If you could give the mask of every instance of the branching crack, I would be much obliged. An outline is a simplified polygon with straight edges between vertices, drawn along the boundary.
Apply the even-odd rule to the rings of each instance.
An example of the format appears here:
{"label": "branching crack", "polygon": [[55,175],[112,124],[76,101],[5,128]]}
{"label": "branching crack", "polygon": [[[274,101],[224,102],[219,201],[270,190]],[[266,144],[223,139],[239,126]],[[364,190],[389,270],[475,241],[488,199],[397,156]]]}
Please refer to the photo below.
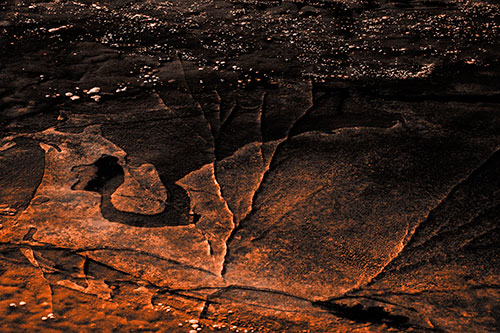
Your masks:
{"label": "branching crack", "polygon": [[[280,141],[274,149],[273,153],[269,159],[268,166],[265,170],[261,179],[254,193],[251,201],[252,205],[250,212],[240,221],[239,225],[234,228],[229,237],[226,243],[227,245],[227,252],[224,260],[224,264],[222,270],[222,277],[225,273],[227,268],[227,258],[230,253],[229,248],[230,244],[234,238],[236,234],[243,226],[246,219],[253,213],[255,200],[259,193],[261,187],[267,177],[272,165],[276,155],[277,155],[280,148],[289,141],[292,130],[295,124],[306,115],[307,115],[314,106],[314,101],[312,97],[312,83],[311,82],[310,99],[310,105],[295,121],[288,129],[285,138]],[[263,161],[265,158],[261,147],[261,152],[263,155]],[[261,122],[261,136],[262,134],[262,120]],[[264,102],[261,110],[264,111]],[[263,119],[263,113],[260,118]]]}
{"label": "branching crack", "polygon": [[186,264],[180,262],[169,258],[165,258],[148,252],[136,249],[130,248],[117,248],[105,246],[101,247],[68,248],[54,245],[47,243],[37,241],[35,242],[27,241],[25,242],[1,242],[0,245],[12,245],[16,247],[22,247],[29,246],[33,248],[55,250],[63,250],[72,253],[80,255],[84,252],[104,251],[127,252],[131,252],[149,256],[150,257],[168,262],[177,266],[188,269],[193,270],[199,271],[213,276],[217,276],[217,274],[199,267],[193,266]]}
{"label": "branching crack", "polygon": [[[403,245],[400,251],[388,262],[384,266],[380,271],[365,284],[365,286],[369,286],[382,277],[386,271],[388,267],[398,259],[411,241],[413,236],[418,228],[428,221],[431,214],[435,211],[454,193],[466,182],[472,178],[482,167],[484,165],[490,161],[500,150],[498,149],[492,153],[482,162],[473,170],[450,189],[443,199],[441,199],[435,207],[431,209],[427,215],[420,224],[414,227],[412,231],[407,232],[407,236],[403,240]],[[438,233],[441,228],[440,228],[435,232]],[[355,289],[362,289],[362,287],[359,287]]]}

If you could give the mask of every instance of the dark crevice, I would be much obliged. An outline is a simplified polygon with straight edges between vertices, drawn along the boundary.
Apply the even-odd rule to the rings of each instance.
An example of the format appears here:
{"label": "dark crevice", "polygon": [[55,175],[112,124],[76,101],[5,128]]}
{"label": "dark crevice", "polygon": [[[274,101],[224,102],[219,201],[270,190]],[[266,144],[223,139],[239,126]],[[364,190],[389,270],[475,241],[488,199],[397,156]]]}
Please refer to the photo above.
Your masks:
{"label": "dark crevice", "polygon": [[[408,244],[409,248],[414,248],[420,246],[426,242],[437,236],[440,231],[444,228],[448,228],[452,227],[452,232],[455,232],[457,225],[450,226],[450,218],[443,217],[443,212],[451,202],[455,202],[461,200],[466,200],[461,197],[464,188],[470,187],[474,187],[474,183],[479,183],[476,185],[483,193],[487,191],[490,200],[494,197],[494,193],[500,185],[499,177],[500,163],[500,150],[496,150],[484,161],[467,176],[464,180],[457,184],[453,188],[442,202],[430,212],[427,219],[419,225],[419,228],[415,231],[414,236]],[[484,207],[489,210],[495,208],[494,207]],[[478,216],[471,216],[472,220],[477,217]],[[467,225],[469,223],[464,223],[460,227]],[[439,221],[444,219],[446,223]],[[463,219],[462,215],[459,219]]]}
{"label": "dark crevice", "polygon": [[[132,274],[119,269],[113,267],[107,264],[87,257],[75,252],[69,251],[68,250],[69,253],[77,255],[84,258],[85,262],[84,263],[84,275],[88,277],[90,273],[90,267],[91,265],[95,265],[117,272],[126,276],[132,277],[135,278]],[[49,249],[52,250],[60,250],[65,251],[65,249],[61,249],[57,248],[55,249]]]}
{"label": "dark crevice", "polygon": [[135,249],[131,248],[121,248],[105,247],[100,247],[90,248],[92,247],[75,249],[60,247],[55,247],[50,244],[45,244],[41,246],[37,246],[29,245],[32,247],[49,249],[54,250],[65,250],[82,256],[82,252],[108,251],[119,252],[127,252],[136,253],[167,262],[174,265],[184,268],[205,273],[215,277],[217,275],[208,270],[194,266],[188,265],[172,259],[162,257],[148,252]]}
{"label": "dark crevice", "polygon": [[85,276],[88,276],[89,274],[89,270],[90,260],[89,258],[85,256],[83,266],[83,272]]}
{"label": "dark crevice", "polygon": [[212,303],[211,301],[207,299],[205,302],[202,310],[199,317],[201,318],[199,319],[204,319],[208,318],[208,314],[209,308]]}
{"label": "dark crevice", "polygon": [[[227,123],[227,122],[231,115],[234,111],[236,107],[236,102],[232,100],[228,97],[226,99],[225,95],[223,98],[218,92],[219,96],[221,96],[220,109],[221,117],[220,122],[221,120],[220,129]],[[220,130],[219,133],[220,135]]]}
{"label": "dark crevice", "polygon": [[282,291],[270,289],[261,288],[249,286],[235,285],[230,285],[223,287],[203,287],[183,289],[172,289],[168,291],[175,292],[202,291],[205,290],[214,290],[216,291],[209,296],[214,297],[219,296],[226,292],[237,290],[243,291],[258,292],[266,293],[274,295],[290,297],[291,298],[307,302],[312,302],[311,300],[306,298],[287,293]]}
{"label": "dark crevice", "polygon": [[231,156],[242,147],[252,142],[262,141],[261,129],[261,124],[256,122],[257,115],[262,112],[262,100],[260,105],[247,107],[238,103],[233,111],[221,126],[219,134],[215,141],[215,153],[216,161],[219,161]]}
{"label": "dark crevice", "polygon": [[364,299],[381,303],[394,306],[408,310],[414,312],[418,312],[415,308],[399,304],[383,299],[374,296],[380,296],[378,295],[373,296],[349,295],[344,295],[342,296],[330,298],[327,300],[330,302],[336,302],[344,300],[355,299]]}
{"label": "dark crevice", "polygon": [[156,299],[159,296],[163,295],[168,294],[180,297],[185,299],[199,301],[205,302],[207,301],[206,298],[203,298],[198,296],[188,295],[184,293],[183,294],[183,290],[179,290],[165,289],[161,288],[157,293]]}
{"label": "dark crevice", "polygon": [[337,117],[343,114],[342,106],[347,95],[347,93],[340,93],[336,92],[332,93],[328,92],[318,91],[318,89],[313,89],[313,107],[310,108],[307,113],[293,124],[289,132],[291,137],[304,132],[316,130],[321,130],[322,125],[329,122],[330,118]]}
{"label": "dark crevice", "polygon": [[[233,229],[226,242],[226,246],[227,250],[224,260],[223,266],[221,271],[221,275],[224,276],[226,272],[227,268],[227,263],[230,262],[231,254],[230,245],[238,232],[245,227],[245,223],[254,213],[254,207],[256,199],[260,192],[262,185],[265,181],[269,174],[272,169],[273,163],[275,160],[275,158],[284,145],[288,142],[290,138],[290,134],[293,130],[295,124],[298,122],[310,112],[310,110],[314,108],[314,99],[312,105],[301,114],[289,128],[283,141],[278,144],[273,154],[269,163],[269,168],[264,174],[258,187],[255,191],[252,198],[252,206],[250,211],[245,218],[241,220],[239,224]],[[262,123],[264,120],[264,114],[262,114],[261,121]],[[263,103],[262,108],[264,108],[265,103]],[[262,126],[261,129],[262,132]]]}
{"label": "dark crevice", "polygon": [[[420,250],[429,251],[428,249],[433,249],[432,253],[425,256],[425,261],[435,256],[443,255],[453,253],[461,250],[471,242],[494,230],[496,228],[493,224],[499,216],[500,206],[498,206],[487,208],[481,212],[466,223],[453,226],[457,229],[446,230],[433,235],[422,243],[411,248],[412,251],[416,251]],[[449,245],[444,248],[445,253],[441,252],[444,250],[438,250],[442,247],[435,248],[441,244],[447,244],[451,238],[458,238],[459,236],[461,240],[460,247],[452,246]],[[478,235],[474,234],[482,230],[482,233]]]}
{"label": "dark crevice", "polygon": [[192,222],[193,224],[197,224],[198,223],[202,216],[202,215],[196,213],[192,213],[194,214],[191,214],[192,218]]}
{"label": "dark crevice", "polygon": [[234,147],[228,151],[227,150],[225,146],[227,142],[224,137],[233,120],[235,119],[238,112],[239,106],[235,105],[231,110],[231,111],[225,120],[221,124],[219,134],[215,141],[214,145],[215,149],[215,155],[216,161],[220,161],[227,157],[232,155]]}
{"label": "dark crevice", "polygon": [[410,318],[406,316],[402,315],[391,314],[382,307],[378,306],[373,306],[365,307],[359,303],[352,306],[342,304],[334,303],[330,301],[317,301],[312,304],[326,310],[336,316],[354,321],[354,322],[358,323],[384,324],[391,328],[404,329],[410,328],[412,325],[409,324]]}
{"label": "dark crevice", "polygon": [[[498,163],[500,160],[500,150],[496,150],[491,154],[463,179],[453,186],[444,199],[435,207],[430,210],[426,218],[416,228],[411,238],[407,242],[404,248],[375,276],[370,281],[365,287],[370,287],[373,283],[381,279],[390,271],[396,268],[402,257],[407,254],[408,251],[412,251],[436,236],[446,226],[440,220],[440,210],[447,206],[450,201],[457,200],[457,195],[463,187],[475,181],[475,179],[480,178],[483,173],[488,172],[488,167],[492,170],[497,170]],[[423,235],[427,235],[423,240]]]}
{"label": "dark crevice", "polygon": [[[211,136],[211,141],[213,142],[208,142],[215,150],[215,139],[213,127],[207,116],[207,112],[200,102],[195,99],[194,92],[193,88],[189,85],[189,82],[186,76],[186,68],[184,62],[181,57],[177,58],[179,59],[180,66],[182,70],[182,76],[184,81],[186,85],[187,92],[191,97],[193,101],[199,108],[201,112],[201,116],[204,120],[208,130]],[[167,105],[161,96],[160,97],[165,105]]]}
{"label": "dark crevice", "polygon": [[34,241],[33,236],[36,233],[37,229],[38,228],[30,227],[27,233],[24,235],[22,240],[25,241]]}
{"label": "dark crevice", "polygon": [[[339,300],[345,297],[333,299],[326,301],[312,301],[306,298],[275,290],[236,285],[232,285],[224,287],[204,287],[188,289],[174,289],[168,290],[168,293],[177,294],[181,294],[187,292],[214,290],[214,292],[208,295],[202,313],[207,312],[210,304],[218,304],[217,299],[222,299],[234,301],[261,308],[269,309],[287,312],[302,312],[299,310],[287,310],[274,307],[271,307],[256,303],[251,303],[244,301],[238,301],[230,297],[223,295],[232,291],[241,291],[254,292],[286,297],[309,303],[316,307],[326,310],[337,317],[352,320],[359,323],[386,324],[387,326],[401,329],[413,327],[410,323],[410,318],[403,315],[393,314],[387,311],[383,307],[377,306],[365,307],[360,304],[351,306],[335,303],[334,300]],[[372,300],[396,306],[413,312],[417,312],[415,309],[373,298],[367,298]]]}
{"label": "dark crevice", "polygon": [[209,247],[209,253],[212,257],[214,255],[214,251],[213,248],[212,243],[208,238],[207,240]]}

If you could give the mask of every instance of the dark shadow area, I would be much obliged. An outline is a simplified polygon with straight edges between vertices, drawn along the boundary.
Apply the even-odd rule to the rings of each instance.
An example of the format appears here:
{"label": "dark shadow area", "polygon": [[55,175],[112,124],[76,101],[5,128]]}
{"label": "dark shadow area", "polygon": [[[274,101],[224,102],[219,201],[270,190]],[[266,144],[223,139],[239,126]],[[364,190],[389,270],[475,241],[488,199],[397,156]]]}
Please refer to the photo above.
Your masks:
{"label": "dark shadow area", "polygon": [[120,185],[123,181],[123,177],[124,173],[122,167],[118,163],[118,158],[111,156],[104,156],[95,162],[95,166],[97,167],[97,172],[95,178],[88,182],[84,189],[87,191],[91,191],[101,193],[105,185],[110,181],[116,178],[120,178],[121,180]]}
{"label": "dark shadow area", "polygon": [[317,301],[312,304],[326,310],[336,316],[348,319],[360,323],[384,324],[390,327],[400,329],[410,328],[410,326],[408,317],[401,315],[395,315],[388,312],[383,307],[375,306],[365,307],[361,304],[358,304],[351,306],[335,303],[328,301]]}
{"label": "dark shadow area", "polygon": [[25,138],[19,138],[14,141],[15,145],[11,148],[0,152],[0,204],[5,204],[8,197],[9,206],[14,212],[18,214],[28,207],[42,180],[45,166],[44,154],[43,150],[36,141]]}
{"label": "dark shadow area", "polygon": [[349,98],[349,91],[344,89],[332,90],[315,87],[313,92],[314,106],[301,118],[294,124],[290,132],[290,136],[295,136],[306,132],[317,131],[325,133],[330,133],[341,128],[364,127],[389,128],[395,125],[399,119],[397,115],[360,109],[357,113],[344,110],[345,101]]}
{"label": "dark shadow area", "polygon": [[185,191],[177,185],[173,184],[166,185],[168,196],[167,206],[163,213],[155,215],[146,215],[124,212],[116,209],[111,202],[111,196],[124,181],[124,174],[123,169],[118,163],[118,158],[111,156],[103,156],[94,164],[97,169],[95,177],[88,182],[84,189],[88,191],[96,192],[102,195],[101,211],[103,216],[108,220],[138,227],[157,227],[187,225],[191,223],[195,223],[196,217],[189,215],[189,199]]}
{"label": "dark shadow area", "polygon": [[28,241],[26,242],[34,241],[33,236],[37,231],[37,228],[31,227],[30,227],[28,231],[23,237],[23,241]]}
{"label": "dark shadow area", "polygon": [[260,126],[255,120],[257,119],[257,115],[260,111],[258,107],[245,109],[242,108],[238,105],[236,105],[235,110],[231,113],[226,122],[223,123],[219,134],[215,141],[215,152],[216,160],[219,161],[231,156],[239,149],[249,143],[257,141],[261,141]]}

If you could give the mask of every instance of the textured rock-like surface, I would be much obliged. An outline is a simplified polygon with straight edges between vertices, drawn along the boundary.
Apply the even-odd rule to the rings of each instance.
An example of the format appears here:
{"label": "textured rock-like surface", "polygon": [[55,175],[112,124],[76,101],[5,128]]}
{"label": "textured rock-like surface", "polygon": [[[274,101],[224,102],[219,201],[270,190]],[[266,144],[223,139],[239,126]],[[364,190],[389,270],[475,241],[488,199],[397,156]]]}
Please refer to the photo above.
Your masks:
{"label": "textured rock-like surface", "polygon": [[186,332],[192,329],[253,332],[412,331],[490,332],[498,330],[498,218],[500,123],[499,4],[488,0],[460,1],[193,0],[136,2],[127,0],[28,2],[9,0],[0,3],[0,292],[0,331],[153,331]]}
{"label": "textured rock-like surface", "polygon": [[[242,224],[241,230],[234,235],[225,277],[232,283],[249,285],[260,288],[270,287],[291,294],[320,299],[327,295],[338,296],[369,281],[382,270],[389,261],[399,253],[417,225],[423,221],[431,209],[444,199],[455,184],[467,176],[473,166],[479,164],[491,154],[490,150],[455,138],[451,149],[450,139],[430,134],[410,133],[402,125],[386,130],[360,129],[343,131],[328,135],[301,135],[290,140],[277,154],[275,167],[271,169],[255,200],[253,213]],[[428,152],[425,145],[432,143],[434,152]],[[429,183],[433,184],[432,190],[427,187]],[[413,145],[420,140],[420,145]]]}
{"label": "textured rock-like surface", "polygon": [[[500,155],[498,151],[489,158],[479,168],[453,189],[449,196],[433,209],[403,250],[368,286],[349,294],[356,300],[365,305],[374,305],[362,299],[370,298],[395,304],[394,311],[411,319],[412,313],[408,308],[423,315],[430,326],[447,328],[460,327],[481,331],[487,327],[496,325],[494,316],[482,315],[496,312],[491,307],[499,296],[497,283],[500,273],[498,258],[498,220],[499,204],[498,199]],[[442,304],[451,304],[461,302],[460,312],[456,312],[454,308],[445,308]]]}
{"label": "textured rock-like surface", "polygon": [[121,211],[148,215],[152,215],[162,213],[165,208],[165,203],[168,197],[167,192],[161,181],[157,172],[153,165],[149,164],[144,164],[138,167],[130,167],[125,169],[124,180],[123,184],[111,195],[111,201],[114,206]]}
{"label": "textured rock-like surface", "polygon": [[[14,229],[7,231],[7,237],[17,240],[26,239],[27,235],[34,241],[78,250],[101,249],[130,250],[172,260],[181,264],[208,271],[216,275],[220,274],[221,266],[225,252],[219,248],[225,246],[225,241],[231,231],[231,217],[221,221],[222,230],[214,229],[211,223],[190,224],[185,226],[168,226],[161,228],[134,227],[108,220],[102,216],[100,207],[101,195],[87,190],[76,190],[71,187],[79,182],[78,173],[73,171],[75,167],[94,164],[103,156],[115,158],[128,174],[136,176],[132,181],[157,181],[141,186],[130,185],[126,175],[124,184],[117,191],[119,195],[135,195],[136,199],[132,203],[141,205],[137,207],[130,205],[129,208],[138,208],[140,213],[149,208],[152,189],[160,193],[152,193],[165,196],[165,191],[152,165],[145,164],[136,168],[128,166],[125,161],[126,153],[101,135],[99,127],[87,127],[82,133],[65,133],[50,129],[32,136],[41,141],[40,145],[46,152],[44,175],[28,207],[15,222]],[[216,195],[220,193],[213,177],[202,172],[202,178],[206,178],[209,184],[198,189]],[[212,214],[212,219],[223,211],[218,207],[206,207],[214,204],[206,201],[195,205],[196,209],[205,214],[208,209]],[[215,257],[212,251],[212,246],[216,247]],[[189,188],[188,191],[195,191],[199,188]],[[112,264],[113,256],[107,259]],[[230,223],[226,228],[223,222]]]}
{"label": "textured rock-like surface", "polygon": [[226,243],[230,235],[234,228],[233,215],[229,209],[226,202],[222,197],[220,187],[215,177],[213,164],[207,164],[200,169],[189,174],[176,183],[181,186],[186,190],[191,200],[191,208],[190,213],[194,215],[196,228],[202,231],[210,246],[210,255],[215,259],[215,268],[212,270],[218,274],[222,273],[224,259],[227,251]]}
{"label": "textured rock-like surface", "polygon": [[38,186],[43,175],[44,165],[44,152],[36,142],[20,138],[14,140],[9,140],[5,145],[5,150],[0,151],[1,174],[0,201],[0,219],[20,213],[26,208],[30,201],[34,192]]}

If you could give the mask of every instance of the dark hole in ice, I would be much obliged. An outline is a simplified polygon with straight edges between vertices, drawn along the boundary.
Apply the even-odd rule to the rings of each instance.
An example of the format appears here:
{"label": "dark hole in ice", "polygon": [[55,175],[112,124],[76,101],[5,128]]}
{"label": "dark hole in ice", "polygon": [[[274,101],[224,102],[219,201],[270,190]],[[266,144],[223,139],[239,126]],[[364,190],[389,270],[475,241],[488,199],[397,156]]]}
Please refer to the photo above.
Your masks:
{"label": "dark hole in ice", "polygon": [[95,162],[97,169],[96,177],[88,182],[84,189],[88,191],[100,192],[100,191],[108,181],[116,177],[123,177],[124,172],[122,167],[118,163],[118,158],[113,156],[104,156]]}
{"label": "dark hole in ice", "polygon": [[200,220],[201,216],[200,214],[194,213],[192,214],[193,224],[195,224]]}

